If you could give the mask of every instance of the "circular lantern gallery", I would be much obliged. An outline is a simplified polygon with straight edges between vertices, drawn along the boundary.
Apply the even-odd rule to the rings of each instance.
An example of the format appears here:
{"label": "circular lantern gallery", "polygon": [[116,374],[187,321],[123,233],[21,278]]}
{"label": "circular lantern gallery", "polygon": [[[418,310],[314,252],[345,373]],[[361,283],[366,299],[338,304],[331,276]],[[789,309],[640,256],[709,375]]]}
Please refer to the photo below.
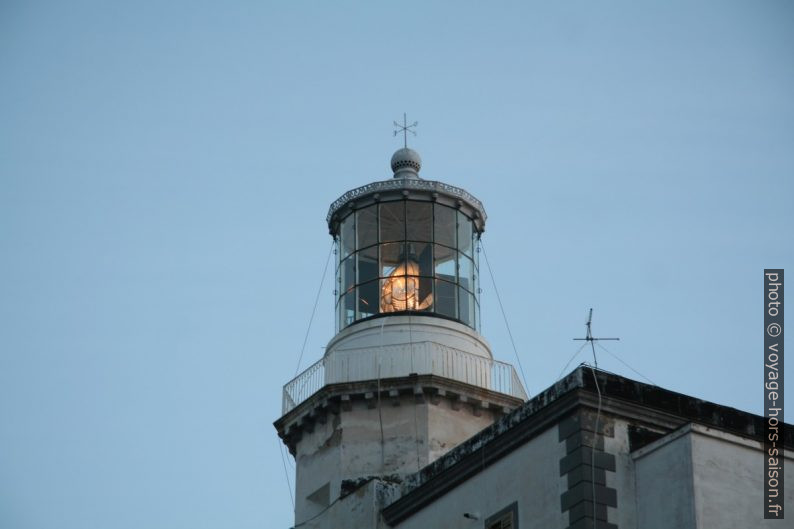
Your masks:
{"label": "circular lantern gallery", "polygon": [[329,228],[337,243],[336,303],[337,331],[362,320],[398,313],[418,313],[456,320],[475,329],[479,328],[478,241],[484,229],[485,214],[480,202],[463,190],[442,183],[418,178],[421,162],[417,153],[410,149],[399,149],[392,158],[393,179],[368,185],[348,192],[332,204],[328,218]]}

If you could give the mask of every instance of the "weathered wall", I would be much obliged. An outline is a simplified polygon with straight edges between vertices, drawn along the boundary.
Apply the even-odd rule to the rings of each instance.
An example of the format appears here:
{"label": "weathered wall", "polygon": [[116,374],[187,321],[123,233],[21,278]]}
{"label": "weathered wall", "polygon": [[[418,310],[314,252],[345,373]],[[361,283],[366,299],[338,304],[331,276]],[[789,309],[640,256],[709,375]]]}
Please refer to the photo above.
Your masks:
{"label": "weathered wall", "polygon": [[[722,529],[775,528],[782,527],[781,522],[763,519],[763,449],[760,443],[704,426],[690,424],[649,445],[635,453],[637,484],[638,527],[645,529],[707,529],[718,527]],[[785,482],[787,506],[794,505],[794,476],[787,471]],[[793,468],[794,459],[787,453],[786,466]]]}
{"label": "weathered wall", "polygon": [[606,441],[606,451],[615,454],[616,466],[615,472],[606,475],[606,485],[617,490],[618,508],[608,507],[609,519],[614,521],[618,528],[626,528],[631,529],[637,527],[636,503],[634,499],[636,487],[636,480],[635,463],[630,453],[629,432],[630,423],[621,418],[614,418],[614,437]]}
{"label": "weathered wall", "polygon": [[325,506],[321,503],[311,501],[307,498],[326,483],[329,483],[329,498],[332,490],[339,490],[341,479],[339,469],[339,451],[341,443],[341,420],[339,416],[330,415],[324,423],[317,423],[313,431],[304,433],[296,453],[296,486],[295,503],[296,521],[306,520],[321,511]]}
{"label": "weathered wall", "polygon": [[[595,478],[597,528],[602,529],[720,529],[779,528],[779,522],[762,520],[762,484],[763,453],[760,443],[715,429],[691,423],[665,435],[642,424],[646,440],[638,439],[634,420],[602,414],[598,422],[598,435],[594,437],[595,423],[592,410],[583,410],[568,416],[560,422],[478,473],[398,524],[399,529],[438,527],[454,529],[480,529],[484,519],[514,502],[518,504],[519,526],[554,528],[591,528],[593,523],[592,486]],[[794,480],[790,472],[786,480],[786,503],[794,505]],[[592,446],[596,446],[595,473],[590,465]],[[466,512],[475,514],[479,520],[463,517]],[[787,457],[787,464],[793,469],[792,458]]]}
{"label": "weathered wall", "polygon": [[[434,528],[457,529],[482,529],[484,519],[517,501],[519,506],[519,527],[541,527],[550,529],[567,527],[567,522],[560,510],[560,496],[563,489],[563,481],[559,476],[559,461],[564,455],[564,445],[559,444],[556,426],[545,431],[505,457],[487,468],[398,525],[399,529],[421,529]],[[479,520],[464,518],[466,512],[477,513]]]}
{"label": "weathered wall", "polygon": [[454,400],[440,399],[436,404],[424,407],[427,414],[428,441],[427,464],[434,461],[462,442],[473,436],[494,422],[497,417],[487,410],[479,409],[474,413],[475,407]]}
{"label": "weathered wall", "polygon": [[664,443],[666,438],[650,445],[639,454],[635,454],[636,498],[638,509],[638,527],[645,529],[696,529],[693,483],[691,473],[692,466],[691,453],[691,437],[682,436]]}
{"label": "weathered wall", "polygon": [[[317,423],[312,432],[305,433],[299,442],[296,453],[296,521],[300,522],[315,516],[343,493],[342,481],[375,476],[403,475],[414,473],[492,423],[495,417],[491,412],[456,400],[437,398],[432,402],[423,396],[400,395],[380,400],[380,410],[377,403],[355,402],[335,413],[329,412],[325,423]],[[328,483],[328,494],[314,494]],[[316,527],[337,527],[327,520]],[[349,498],[346,503],[350,509],[356,498]],[[324,503],[316,501],[319,497],[328,499]],[[385,442],[381,443],[381,423]]]}
{"label": "weathered wall", "polygon": [[[728,529],[761,528],[780,528],[787,523],[774,520],[763,520],[763,462],[764,454],[762,444],[701,426],[691,434],[693,471],[697,525],[698,529],[718,527]],[[794,467],[794,454],[788,453],[785,462],[787,469],[785,480],[786,505],[790,508],[787,517],[794,517]]]}
{"label": "weathered wall", "polygon": [[335,501],[319,514],[299,520],[296,527],[300,529],[337,529],[344,528],[367,529],[384,529],[388,527],[379,520],[379,510],[385,502],[384,495],[390,493],[390,487],[388,483],[383,483],[373,480],[362,485],[353,492]]}

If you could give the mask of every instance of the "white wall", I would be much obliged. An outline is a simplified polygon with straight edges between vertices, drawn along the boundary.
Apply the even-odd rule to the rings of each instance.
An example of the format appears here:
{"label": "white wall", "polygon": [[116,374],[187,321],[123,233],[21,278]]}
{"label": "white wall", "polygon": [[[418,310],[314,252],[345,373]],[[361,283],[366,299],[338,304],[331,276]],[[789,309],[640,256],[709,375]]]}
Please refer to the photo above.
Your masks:
{"label": "white wall", "polygon": [[[702,426],[692,433],[692,454],[697,524],[698,529],[717,527],[728,529],[767,528],[778,529],[787,525],[785,521],[763,520],[764,469],[764,453],[761,443],[751,441]],[[785,462],[787,469],[785,480],[785,504],[790,508],[786,514],[789,519],[794,519],[794,457],[788,452]],[[789,520],[788,527],[794,526]]]}
{"label": "white wall", "polygon": [[690,435],[682,435],[672,439],[668,436],[642,449],[639,456],[635,453],[635,474],[638,527],[645,529],[696,529],[693,482],[692,478],[691,439]]}
{"label": "white wall", "polygon": [[[338,415],[329,413],[326,424],[317,424],[313,433],[306,432],[297,445],[296,508],[296,522],[308,520],[328,505],[319,505],[306,498],[328,482],[331,502],[340,497],[341,480],[394,474],[411,475],[494,422],[494,415],[488,410],[482,410],[479,416],[473,415],[471,406],[461,403],[456,410],[448,399],[439,398],[435,405],[429,402],[416,403],[413,395],[401,395],[396,406],[391,398],[381,401],[381,409],[368,407],[364,402],[354,402],[349,410],[340,410]],[[346,503],[350,509],[356,498],[349,498]],[[383,421],[383,436],[385,443],[381,444],[381,417]],[[337,528],[328,520],[322,527]]]}
{"label": "white wall", "polygon": [[[537,527],[547,529],[567,528],[568,514],[560,511],[560,496],[568,486],[559,476],[559,461],[564,456],[565,444],[558,441],[558,428],[554,426],[487,468],[398,525],[398,529],[423,529],[434,528],[457,529],[481,529],[485,518],[518,501],[520,527]],[[466,512],[477,512],[480,516],[479,520],[467,519],[462,515]]]}
{"label": "white wall", "polygon": [[628,428],[630,423],[620,418],[614,418],[614,438],[605,438],[605,448],[607,452],[615,454],[616,468],[614,473],[606,472],[606,486],[616,489],[618,508],[608,507],[608,517],[610,522],[616,524],[620,529],[637,527],[637,517],[636,504],[634,500],[636,488],[636,480],[635,463],[630,452]]}
{"label": "white wall", "polygon": [[[645,529],[737,529],[760,528],[780,529],[786,522],[763,519],[763,448],[761,443],[703,426],[690,424],[647,446],[635,453],[637,498],[639,528]],[[785,477],[786,505],[794,505],[794,459],[787,453],[786,464],[790,470]]]}

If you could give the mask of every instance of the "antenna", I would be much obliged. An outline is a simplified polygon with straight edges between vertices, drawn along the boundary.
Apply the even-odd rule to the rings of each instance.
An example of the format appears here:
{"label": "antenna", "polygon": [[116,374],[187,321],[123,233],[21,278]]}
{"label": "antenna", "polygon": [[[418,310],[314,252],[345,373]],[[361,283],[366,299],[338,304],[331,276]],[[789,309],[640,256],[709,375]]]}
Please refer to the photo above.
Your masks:
{"label": "antenna", "polygon": [[597,338],[593,337],[591,328],[593,312],[593,308],[590,308],[588,317],[586,322],[586,326],[587,330],[586,337],[582,338],[575,338],[572,340],[581,341],[586,341],[590,343],[594,360],[595,367],[598,368],[596,355],[594,346],[594,342],[599,341],[619,341],[619,338]]}
{"label": "antenna", "polygon": [[417,121],[414,121],[410,126],[407,122],[407,116],[405,112],[403,122],[402,124],[395,121],[393,123],[396,128],[393,132],[394,137],[401,132],[402,132],[404,136],[404,147],[407,148],[407,133],[409,132],[415,136],[416,136],[416,132],[412,129],[419,125]]}
{"label": "antenna", "polygon": [[[602,401],[602,397],[595,371],[598,367],[594,344],[597,341],[611,340],[616,341],[620,338],[595,338],[592,334],[592,321],[593,309],[590,307],[586,324],[587,332],[585,338],[575,338],[573,340],[589,342],[590,344],[594,360],[594,364],[591,368],[596,390],[598,395],[598,402],[593,439],[595,441],[598,435]],[[597,449],[597,443],[594,442],[591,451],[591,477],[593,505],[593,528],[595,529],[598,520],[595,513],[597,504],[596,497],[595,464],[595,457]]]}

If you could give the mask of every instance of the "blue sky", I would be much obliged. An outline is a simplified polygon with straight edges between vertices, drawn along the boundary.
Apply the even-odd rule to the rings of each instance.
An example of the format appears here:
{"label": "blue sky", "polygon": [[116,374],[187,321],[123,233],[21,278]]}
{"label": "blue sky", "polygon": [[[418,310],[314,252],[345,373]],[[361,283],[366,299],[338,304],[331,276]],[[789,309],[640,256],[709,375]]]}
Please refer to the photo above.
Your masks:
{"label": "blue sky", "polygon": [[[789,1],[590,1],[473,3],[181,2],[5,2],[0,3],[0,515],[0,526],[17,529],[289,527],[293,515],[273,423],[281,411],[281,386],[293,377],[330,243],[324,219],[330,202],[349,189],[390,176],[388,160],[400,143],[391,136],[391,122],[406,112],[420,123],[413,145],[424,157],[422,176],[465,188],[483,201],[489,216],[484,241],[532,394],[552,384],[576,348],[588,307],[595,307],[595,333],[622,337],[608,349],[660,386],[751,412],[762,411],[762,269],[794,267],[794,97],[794,9]],[[489,278],[483,274],[483,331],[499,360],[516,362]],[[319,359],[334,330],[331,276],[325,282],[300,369]],[[604,351],[598,364],[630,378],[641,378]]]}

